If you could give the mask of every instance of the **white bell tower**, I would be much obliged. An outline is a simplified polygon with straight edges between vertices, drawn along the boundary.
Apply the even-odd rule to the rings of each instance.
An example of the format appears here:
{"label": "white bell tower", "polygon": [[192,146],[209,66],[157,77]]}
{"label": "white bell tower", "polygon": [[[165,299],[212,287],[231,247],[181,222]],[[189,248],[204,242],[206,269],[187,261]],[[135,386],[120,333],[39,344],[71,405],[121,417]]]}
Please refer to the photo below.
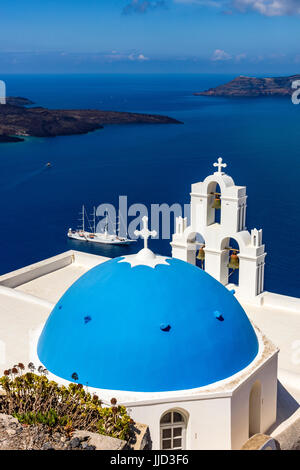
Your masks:
{"label": "white bell tower", "polygon": [[0,80],[0,105],[5,105],[6,103],[6,85],[4,81]]}
{"label": "white bell tower", "polygon": [[[225,285],[229,284],[229,266],[230,254],[234,253],[229,245],[230,239],[234,239],[238,246],[239,270],[239,285],[235,287],[239,297],[246,299],[252,299],[262,293],[264,289],[264,283],[265,247],[262,243],[262,230],[253,229],[250,233],[246,228],[246,211],[247,203],[246,186],[236,186],[232,178],[222,171],[227,165],[222,162],[222,158],[218,158],[218,162],[213,164],[218,170],[201,182],[192,184],[191,199],[191,224],[187,227],[187,218],[176,218],[176,232],[173,236],[171,244],[173,257],[195,264],[197,251],[202,246],[205,254],[204,270]],[[218,202],[221,207],[220,221],[216,222],[216,199],[221,199]],[[217,184],[221,193],[216,193]],[[199,243],[199,237],[203,241]]]}

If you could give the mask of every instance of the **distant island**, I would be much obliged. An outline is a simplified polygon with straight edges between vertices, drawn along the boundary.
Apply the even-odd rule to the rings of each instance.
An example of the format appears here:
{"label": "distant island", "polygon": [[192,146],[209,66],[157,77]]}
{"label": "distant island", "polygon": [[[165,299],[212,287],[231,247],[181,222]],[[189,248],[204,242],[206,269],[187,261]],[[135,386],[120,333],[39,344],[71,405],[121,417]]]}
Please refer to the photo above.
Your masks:
{"label": "distant island", "polygon": [[249,77],[245,76],[240,76],[223,85],[208,89],[209,90],[194,93],[194,95],[199,96],[233,97],[248,97],[271,96],[290,96],[294,91],[291,85],[293,81],[300,80],[300,75],[294,75],[292,76],[284,77],[262,78]]}
{"label": "distant island", "polygon": [[24,106],[33,105],[34,103],[34,102],[26,98],[20,97],[7,97],[6,100],[6,104],[14,106]]}
{"label": "distant island", "polygon": [[93,110],[65,110],[49,109],[41,107],[27,107],[25,106],[33,104],[29,99],[18,97],[8,97],[5,104],[0,105],[0,143],[7,142],[22,142],[26,136],[41,137],[50,137],[83,134],[99,129],[103,128],[104,125],[113,124],[167,124],[171,123],[178,124],[181,122],[166,116],[125,112]]}

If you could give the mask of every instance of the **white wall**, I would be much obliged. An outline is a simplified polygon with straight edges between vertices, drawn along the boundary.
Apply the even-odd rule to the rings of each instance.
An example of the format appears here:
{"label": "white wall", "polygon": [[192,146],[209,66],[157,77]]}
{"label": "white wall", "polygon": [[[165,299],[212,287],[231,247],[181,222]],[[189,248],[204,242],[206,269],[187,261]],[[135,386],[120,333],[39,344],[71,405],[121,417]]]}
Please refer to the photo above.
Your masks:
{"label": "white wall", "polygon": [[165,412],[176,408],[187,416],[187,423],[186,446],[187,450],[207,450],[230,449],[231,434],[230,429],[230,397],[220,398],[204,399],[176,402],[162,403],[129,407],[132,418],[137,421],[148,424],[152,441],[153,450],[160,450],[160,421],[161,417]]}
{"label": "white wall", "polygon": [[249,399],[251,390],[256,381],[261,382],[261,425],[260,432],[265,433],[276,420],[277,396],[277,353],[269,361],[245,381],[238,389],[234,391],[232,398],[231,411],[231,420],[232,428],[231,445],[232,449],[240,449],[244,443],[249,439]]}

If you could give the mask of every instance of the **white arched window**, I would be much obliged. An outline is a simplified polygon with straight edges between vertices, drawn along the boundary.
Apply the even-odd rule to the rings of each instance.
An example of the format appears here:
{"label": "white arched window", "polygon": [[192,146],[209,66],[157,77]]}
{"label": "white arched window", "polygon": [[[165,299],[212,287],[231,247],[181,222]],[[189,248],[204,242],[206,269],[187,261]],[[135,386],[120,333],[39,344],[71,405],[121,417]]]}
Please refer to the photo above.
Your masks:
{"label": "white arched window", "polygon": [[184,450],[186,443],[185,444],[186,436],[186,421],[185,417],[181,412],[176,410],[172,410],[165,413],[162,417],[160,421],[160,432],[161,450]]}

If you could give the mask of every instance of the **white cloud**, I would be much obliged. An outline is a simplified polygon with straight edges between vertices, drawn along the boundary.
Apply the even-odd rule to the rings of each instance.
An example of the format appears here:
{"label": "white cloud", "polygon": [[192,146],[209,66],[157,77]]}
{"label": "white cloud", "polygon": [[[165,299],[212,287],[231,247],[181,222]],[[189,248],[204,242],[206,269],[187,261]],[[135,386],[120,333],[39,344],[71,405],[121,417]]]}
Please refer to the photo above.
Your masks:
{"label": "white cloud", "polygon": [[219,49],[216,49],[213,54],[211,58],[212,61],[224,61],[229,60],[232,58],[230,54],[229,54],[223,50]]}
{"label": "white cloud", "polygon": [[107,60],[111,62],[126,61],[146,61],[150,60],[148,56],[147,58],[144,54],[136,52],[126,53],[121,53],[115,50],[114,50],[110,52],[112,53],[104,54],[103,56],[100,55],[100,59],[102,57]]}
{"label": "white cloud", "polygon": [[241,54],[237,54],[235,57],[235,59],[238,63],[239,62],[242,60],[246,59],[247,55],[246,53],[239,53]]}
{"label": "white cloud", "polygon": [[172,0],[175,3],[190,5],[196,4],[205,6],[220,7],[224,9],[224,13],[231,13],[230,7],[244,13],[248,11],[254,11],[265,16],[275,16],[296,15],[300,14],[300,0]]}
{"label": "white cloud", "polygon": [[143,55],[145,54],[140,53],[140,54],[134,52],[132,53],[128,56],[128,58],[129,60],[134,61],[146,61],[151,60],[147,57]]}
{"label": "white cloud", "polygon": [[150,59],[142,54],[139,54],[137,58],[137,60],[144,61],[146,61]]}
{"label": "white cloud", "polygon": [[126,14],[138,13],[142,14],[148,12],[146,11],[153,10],[153,9],[166,7],[166,3],[165,0],[132,0],[128,2],[127,3],[123,9],[123,13]]}
{"label": "white cloud", "polygon": [[221,1],[215,0],[217,1],[211,0],[173,0],[174,3],[185,4],[192,4],[202,6],[206,6],[217,7],[217,8],[221,7],[223,2]]}
{"label": "white cloud", "polygon": [[268,16],[274,16],[295,15],[300,14],[300,0],[233,0],[233,6],[242,11],[253,10],[258,12],[263,15]]}

